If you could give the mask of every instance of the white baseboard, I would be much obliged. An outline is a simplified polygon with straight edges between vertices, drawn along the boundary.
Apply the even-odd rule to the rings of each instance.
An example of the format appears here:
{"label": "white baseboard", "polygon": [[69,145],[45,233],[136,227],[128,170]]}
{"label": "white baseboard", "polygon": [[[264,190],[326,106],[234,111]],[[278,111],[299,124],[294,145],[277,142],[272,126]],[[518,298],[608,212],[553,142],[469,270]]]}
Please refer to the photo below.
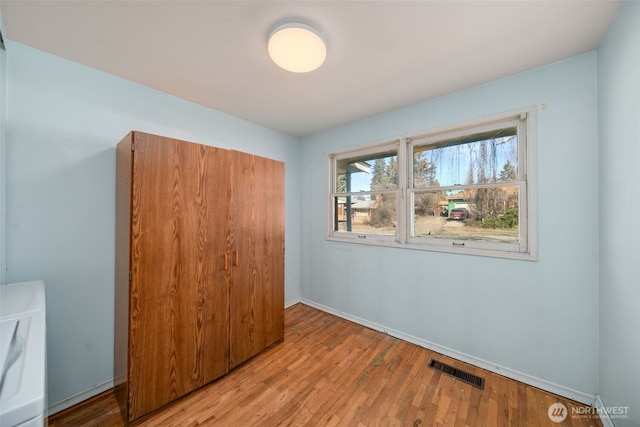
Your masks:
{"label": "white baseboard", "polygon": [[113,379],[76,394],[69,397],[49,406],[48,409],[48,415],[50,416],[56,413],[71,407],[88,399],[112,388],[113,388],[114,384]]}
{"label": "white baseboard", "polygon": [[[605,417],[600,417],[603,427],[615,427],[614,423],[613,422],[609,416],[603,416]],[[598,393],[595,397],[596,397],[594,405],[595,408],[606,408],[606,406],[601,397]]]}
{"label": "white baseboard", "polygon": [[[302,303],[328,313],[403,340],[487,370],[558,395],[595,407],[606,407],[599,395],[592,395],[574,390],[515,370],[498,365],[489,362],[407,334],[388,328],[384,326],[340,311],[304,298],[285,302],[285,309],[298,303]],[[112,379],[49,406],[47,414],[52,415],[75,405],[112,388],[114,384]],[[601,419],[603,427],[615,427],[610,418],[606,417]]]}
{"label": "white baseboard", "polygon": [[593,406],[597,396],[575,390],[505,367],[498,365],[452,349],[391,329],[379,324],[334,309],[301,297],[300,302],[323,311],[364,326],[445,355],[470,364],[504,376],[541,389],[570,399],[588,405]]}
{"label": "white baseboard", "polygon": [[285,302],[284,307],[286,309],[296,304],[301,302],[301,300],[300,299],[296,299],[291,301]]}

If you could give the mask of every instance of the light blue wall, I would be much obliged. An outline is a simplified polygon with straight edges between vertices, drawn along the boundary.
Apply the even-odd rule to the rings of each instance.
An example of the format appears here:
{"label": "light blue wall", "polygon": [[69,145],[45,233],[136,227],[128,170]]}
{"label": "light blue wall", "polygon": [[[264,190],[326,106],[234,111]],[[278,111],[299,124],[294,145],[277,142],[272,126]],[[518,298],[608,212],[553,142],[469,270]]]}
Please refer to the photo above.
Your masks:
{"label": "light blue wall", "polygon": [[7,193],[8,235],[8,281],[13,282],[40,278],[46,282],[48,303],[48,345],[49,403],[53,404],[111,380],[113,375],[115,145],[132,129],[248,152],[286,162],[286,301],[299,299],[299,140],[224,114],[185,101],[10,41],[7,50],[9,91]]}
{"label": "light blue wall", "polygon": [[[6,141],[8,163],[0,156],[0,190],[7,173],[7,199],[0,193],[0,207],[7,206],[8,226],[1,235],[0,262],[7,252],[8,282],[42,278],[47,282],[49,310],[49,403],[54,404],[112,379],[113,323],[113,261],[115,145],[131,128],[254,153],[287,162],[286,300],[307,299],[469,355],[587,394],[600,393],[607,406],[630,406],[630,420],[616,420],[616,426],[640,425],[640,313],[638,309],[640,274],[639,221],[611,221],[611,207],[623,205],[632,212],[640,212],[637,167],[640,156],[640,2],[626,1],[601,48],[594,52],[462,92],[327,131],[298,140],[12,42],[7,42],[8,54],[0,51],[0,124],[8,126],[6,138],[0,126],[0,155]],[[531,105],[538,106],[538,263],[326,242],[326,153],[332,151]],[[567,215],[568,209],[580,209],[580,215]]]}
{"label": "light blue wall", "polygon": [[598,52],[600,179],[600,325],[599,392],[605,405],[628,407],[629,418],[614,419],[615,426],[640,426],[640,180],[638,173],[640,162],[640,1],[627,1],[623,5]]}
{"label": "light blue wall", "polygon": [[[302,296],[312,301],[491,363],[592,396],[596,393],[598,305],[598,182],[596,52],[587,54],[468,90],[323,132],[303,139],[301,162],[307,167],[302,182]],[[327,152],[477,118],[532,105],[537,105],[538,225],[539,262],[532,262],[330,242],[326,240],[327,208]]]}

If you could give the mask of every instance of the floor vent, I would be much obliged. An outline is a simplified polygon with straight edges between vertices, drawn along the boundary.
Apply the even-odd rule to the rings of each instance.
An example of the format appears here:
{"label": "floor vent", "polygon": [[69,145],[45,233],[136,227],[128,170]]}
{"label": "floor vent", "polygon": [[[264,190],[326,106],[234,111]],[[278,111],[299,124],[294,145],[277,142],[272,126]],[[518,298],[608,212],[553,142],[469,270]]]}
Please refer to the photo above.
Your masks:
{"label": "floor vent", "polygon": [[433,368],[458,379],[480,389],[484,389],[484,378],[482,378],[464,371],[458,369],[435,360],[431,359],[429,363],[429,367]]}

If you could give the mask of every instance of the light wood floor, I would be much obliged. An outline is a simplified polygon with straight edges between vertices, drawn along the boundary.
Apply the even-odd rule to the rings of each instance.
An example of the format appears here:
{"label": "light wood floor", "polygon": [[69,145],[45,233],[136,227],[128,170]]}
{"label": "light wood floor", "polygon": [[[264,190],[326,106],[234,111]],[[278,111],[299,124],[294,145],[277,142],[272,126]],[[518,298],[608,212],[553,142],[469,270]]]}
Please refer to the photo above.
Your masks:
{"label": "light wood floor", "polygon": [[[273,347],[236,369],[226,376],[155,413],[138,424],[142,426],[188,426],[209,425],[241,427],[300,426],[352,426],[356,427],[391,426],[423,427],[436,425],[449,426],[603,426],[598,418],[572,416],[572,408],[584,405],[520,383],[344,320],[299,303],[285,311],[286,326],[284,342]],[[49,420],[49,426],[123,426],[112,391],[106,393],[53,416]],[[485,389],[481,390],[427,367],[431,357],[485,378]],[[553,423],[548,416],[548,407],[557,402],[564,404],[570,413],[563,423]]]}

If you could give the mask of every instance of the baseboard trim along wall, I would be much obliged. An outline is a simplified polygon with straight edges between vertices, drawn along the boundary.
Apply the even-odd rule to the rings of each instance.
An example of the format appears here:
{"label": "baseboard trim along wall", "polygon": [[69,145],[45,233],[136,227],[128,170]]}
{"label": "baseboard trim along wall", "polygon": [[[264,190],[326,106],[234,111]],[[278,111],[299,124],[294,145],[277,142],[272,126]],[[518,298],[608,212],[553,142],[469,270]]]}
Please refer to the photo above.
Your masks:
{"label": "baseboard trim along wall", "polygon": [[470,364],[504,376],[541,389],[576,401],[593,407],[596,402],[596,396],[571,389],[524,373],[486,361],[464,353],[406,334],[402,332],[391,329],[379,324],[351,315],[304,298],[300,298],[300,302],[317,309],[389,335],[431,350]]}
{"label": "baseboard trim along wall", "polygon": [[599,410],[600,415],[600,419],[602,423],[603,427],[615,427],[615,426],[612,420],[609,416],[604,414],[605,411],[604,408],[607,408],[600,395],[596,393],[596,398],[595,400],[594,407]]}
{"label": "baseboard trim along wall", "polygon": [[[558,395],[598,408],[606,407],[598,394],[594,396],[546,381],[512,369],[500,366],[448,348],[386,327],[315,302],[307,299],[302,299],[285,302],[285,309],[298,303],[302,303],[309,306],[344,319],[378,331],[470,364]],[[49,406],[47,415],[52,415],[73,406],[112,388],[114,384],[112,379]],[[615,427],[610,418],[606,417],[601,419],[604,427]]]}
{"label": "baseboard trim along wall", "polygon": [[289,301],[290,302],[285,302],[284,307],[286,309],[296,304],[301,302],[298,298],[297,300]]}
{"label": "baseboard trim along wall", "polygon": [[50,416],[87,400],[114,387],[114,383],[112,379],[101,384],[96,385],[96,386],[71,396],[58,402],[48,406],[48,416]]}

